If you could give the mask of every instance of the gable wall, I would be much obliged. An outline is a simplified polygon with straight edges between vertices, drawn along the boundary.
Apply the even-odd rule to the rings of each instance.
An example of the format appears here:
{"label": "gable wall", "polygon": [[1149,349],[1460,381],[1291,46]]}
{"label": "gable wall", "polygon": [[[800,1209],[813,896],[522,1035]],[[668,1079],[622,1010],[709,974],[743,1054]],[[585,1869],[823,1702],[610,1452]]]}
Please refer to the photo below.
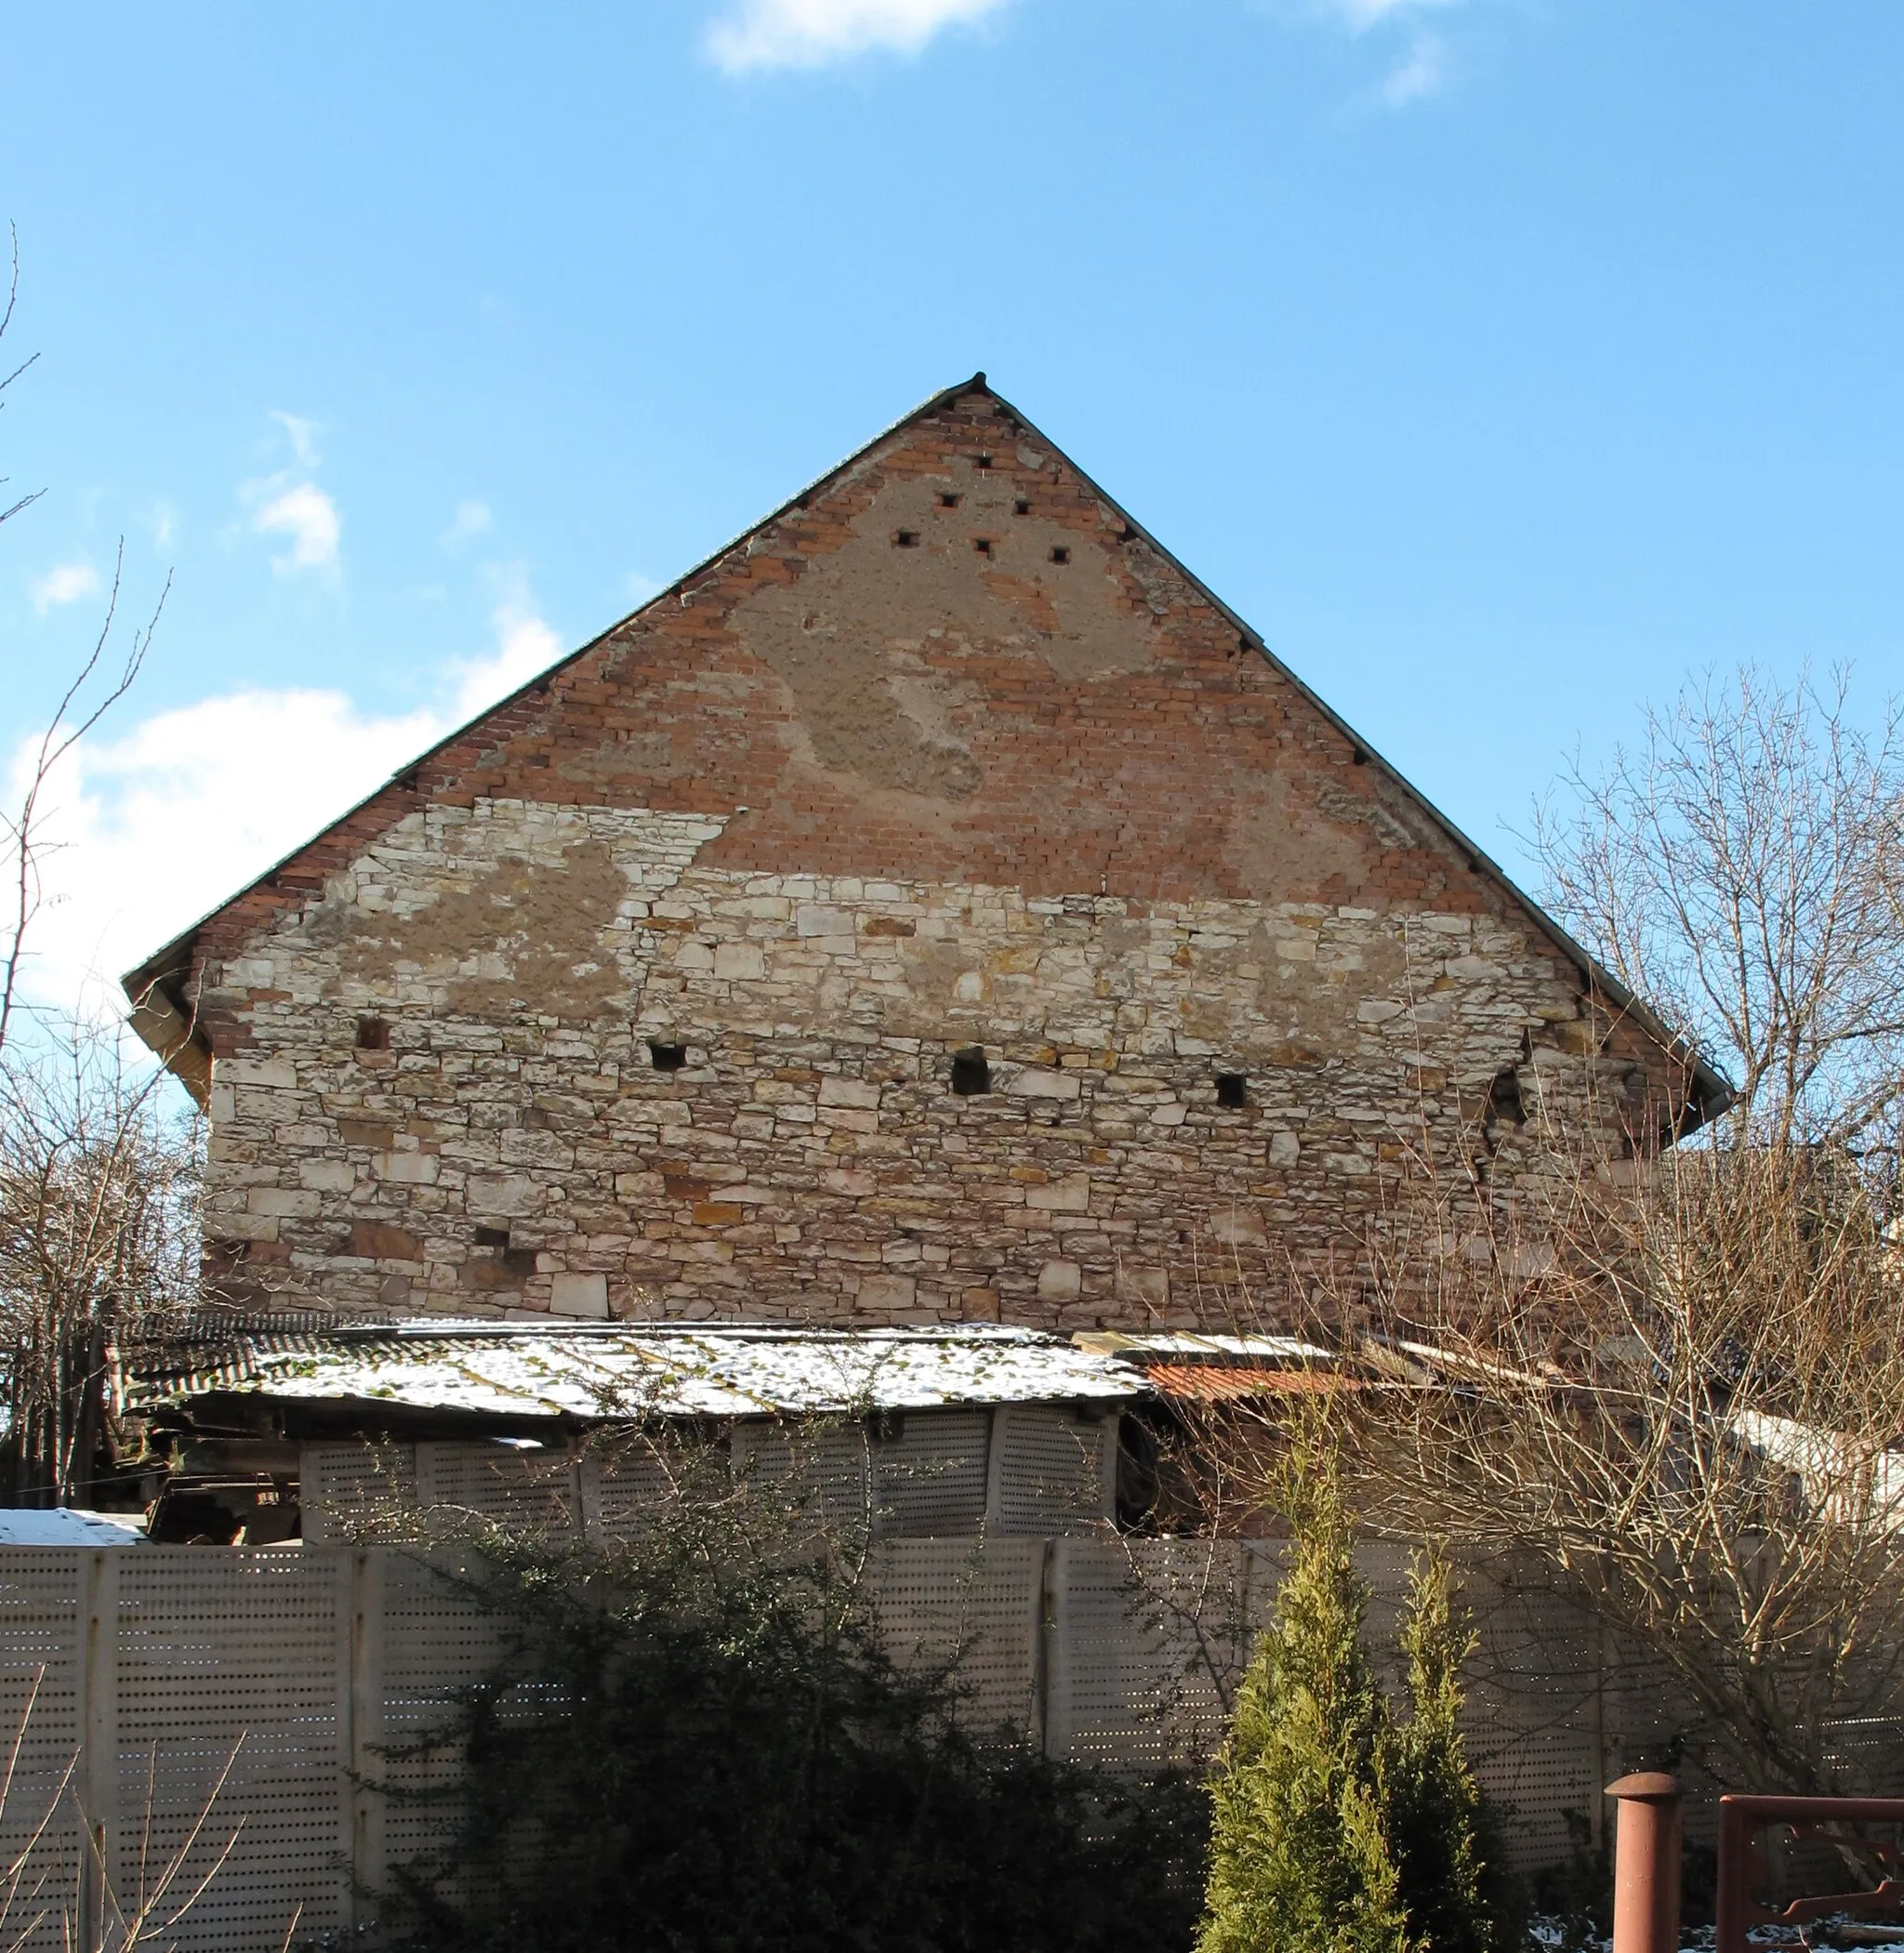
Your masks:
{"label": "gable wall", "polygon": [[[1518,1066],[1524,1105],[1567,1127],[1639,1121],[1649,1081],[1643,1048],[1586,1020],[1580,979],[1500,886],[1078,477],[982,394],[914,421],[813,496],[441,751],[199,933],[200,1019],[215,1051],[210,1206],[214,1260],[234,1284],[379,1308],[1007,1319],[1059,1326],[1195,1317],[1197,1257],[1243,1243],[1316,1252],[1382,1209],[1412,1144],[1482,1162],[1502,1190],[1540,1155],[1534,1132],[1488,1114],[1492,1081]],[[948,1091],[951,1053],[985,1046],[998,1089],[978,1098]],[[1250,1104],[1217,1107],[1216,1073],[1247,1073]],[[657,1073],[648,1040],[687,1044],[689,1068]],[[388,1052],[355,1048],[362,1017],[390,1025]]]}

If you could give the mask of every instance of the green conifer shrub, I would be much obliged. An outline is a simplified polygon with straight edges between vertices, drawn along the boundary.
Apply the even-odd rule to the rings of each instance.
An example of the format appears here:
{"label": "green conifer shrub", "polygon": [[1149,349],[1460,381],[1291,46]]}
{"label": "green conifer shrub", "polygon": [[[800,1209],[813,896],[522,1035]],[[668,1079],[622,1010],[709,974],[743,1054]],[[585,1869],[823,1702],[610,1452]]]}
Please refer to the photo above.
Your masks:
{"label": "green conifer shrub", "polygon": [[1460,1670],[1476,1643],[1454,1603],[1445,1553],[1434,1547],[1417,1564],[1398,1640],[1406,1664],[1407,1714],[1385,1700],[1371,1673],[1362,1637],[1368,1590],[1353,1570],[1353,1528],[1333,1449],[1312,1435],[1298,1437],[1282,1476],[1281,1501],[1292,1523],[1291,1558],[1272,1617],[1238,1689],[1229,1742],[1211,1783],[1210,1867],[1197,1953],[1511,1953],[1524,1934],[1517,1882],[1506,1872],[1493,1815],[1468,1765],[1457,1721],[1463,1698]]}
{"label": "green conifer shrub", "polygon": [[1211,1785],[1210,1867],[1198,1953],[1409,1953],[1397,1867],[1388,1847],[1377,1763],[1383,1709],[1361,1643],[1368,1591],[1352,1568],[1353,1536],[1332,1454],[1312,1453],[1293,1460],[1285,1486],[1295,1524],[1292,1562],[1279,1590],[1275,1615],[1237,1690],[1231,1735]]}
{"label": "green conifer shrub", "polygon": [[1387,1834],[1412,1941],[1436,1953],[1507,1953],[1521,1939],[1523,1927],[1517,1882],[1505,1873],[1497,1825],[1468,1763],[1457,1720],[1464,1696],[1460,1672],[1477,1644],[1470,1621],[1454,1602],[1446,1551],[1433,1543],[1415,1564],[1399,1640],[1407,1666],[1408,1717],[1388,1715],[1376,1756]]}

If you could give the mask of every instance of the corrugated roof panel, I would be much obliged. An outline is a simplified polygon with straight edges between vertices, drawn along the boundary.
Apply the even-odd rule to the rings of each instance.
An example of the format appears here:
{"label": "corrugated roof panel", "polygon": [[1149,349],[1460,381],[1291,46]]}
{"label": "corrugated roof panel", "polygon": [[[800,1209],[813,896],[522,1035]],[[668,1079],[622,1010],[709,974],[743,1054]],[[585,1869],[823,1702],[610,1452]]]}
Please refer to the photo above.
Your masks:
{"label": "corrugated roof panel", "polygon": [[1033,1332],[990,1326],[813,1330],[764,1326],[615,1324],[568,1328],[529,1325],[412,1323],[314,1335],[250,1338],[211,1362],[148,1375],[134,1400],[147,1409],[218,1391],[301,1401],[366,1400],[411,1409],[590,1419],[803,1415],[972,1404],[1127,1400],[1145,1389],[1141,1372],[1113,1357]]}

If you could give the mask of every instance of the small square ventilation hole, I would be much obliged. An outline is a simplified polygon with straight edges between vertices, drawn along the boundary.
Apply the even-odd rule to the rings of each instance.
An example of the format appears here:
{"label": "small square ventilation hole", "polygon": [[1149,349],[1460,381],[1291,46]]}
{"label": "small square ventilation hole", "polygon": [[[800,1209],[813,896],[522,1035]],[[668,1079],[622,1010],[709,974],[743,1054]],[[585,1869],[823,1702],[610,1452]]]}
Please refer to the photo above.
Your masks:
{"label": "small square ventilation hole", "polygon": [[1028,515],[1031,511],[1031,504],[1029,500],[1025,498],[1020,498],[1014,501],[1014,513],[1020,516]]}
{"label": "small square ventilation hole", "polygon": [[1518,1127],[1523,1127],[1528,1122],[1519,1078],[1516,1072],[1511,1067],[1500,1073],[1490,1084],[1488,1115],[1497,1121],[1504,1119]]}
{"label": "small square ventilation hole", "polygon": [[951,1088],[955,1094],[967,1096],[987,1094],[991,1088],[989,1064],[982,1049],[972,1048],[959,1052],[953,1057],[951,1070]]}
{"label": "small square ventilation hole", "polygon": [[684,1068],[688,1062],[688,1049],[684,1045],[650,1040],[649,1047],[654,1068],[662,1072],[674,1072]]}
{"label": "small square ventilation hole", "polygon": [[1064,565],[1070,561],[1070,548],[1065,546],[1055,546],[1051,549],[1050,560],[1053,564]]}
{"label": "small square ventilation hole", "polygon": [[993,547],[992,541],[988,538],[975,538],[973,548],[977,553],[987,556],[991,554]]}
{"label": "small square ventilation hole", "polygon": [[955,508],[960,504],[961,496],[956,492],[942,492],[939,497],[940,506],[946,508]]}
{"label": "small square ventilation hole", "polygon": [[1248,1081],[1246,1075],[1238,1073],[1224,1073],[1217,1075],[1215,1083],[1217,1102],[1221,1106],[1231,1108],[1243,1108],[1249,1103]]}
{"label": "small square ventilation hole", "polygon": [[365,1051],[388,1051],[390,1048],[390,1028],[388,1023],[376,1016],[364,1016],[357,1020],[355,1035],[355,1049]]}
{"label": "small square ventilation hole", "polygon": [[475,1246],[483,1247],[507,1248],[510,1240],[508,1228],[482,1225],[473,1228],[472,1239]]}
{"label": "small square ventilation hole", "polygon": [[989,470],[993,465],[993,456],[987,453],[973,455],[974,466],[982,472]]}
{"label": "small square ventilation hole", "polygon": [[895,548],[906,548],[918,547],[919,540],[919,533],[911,530],[902,529],[895,532],[893,539]]}

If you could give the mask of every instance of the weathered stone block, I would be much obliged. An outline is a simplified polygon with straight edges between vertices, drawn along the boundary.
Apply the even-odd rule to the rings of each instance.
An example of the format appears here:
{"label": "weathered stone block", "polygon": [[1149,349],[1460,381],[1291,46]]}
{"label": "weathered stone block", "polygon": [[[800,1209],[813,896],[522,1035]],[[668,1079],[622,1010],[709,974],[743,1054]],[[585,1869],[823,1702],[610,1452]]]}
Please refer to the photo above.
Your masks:
{"label": "weathered stone block", "polygon": [[1037,1292],[1041,1301],[1061,1305],[1076,1300],[1082,1290],[1082,1269],[1078,1262],[1065,1259],[1054,1259],[1044,1261],[1038,1274]]}
{"label": "weathered stone block", "polygon": [[553,1278],[549,1306],[552,1313],[567,1316],[606,1318],[610,1313],[605,1275],[599,1273],[559,1273]]}

